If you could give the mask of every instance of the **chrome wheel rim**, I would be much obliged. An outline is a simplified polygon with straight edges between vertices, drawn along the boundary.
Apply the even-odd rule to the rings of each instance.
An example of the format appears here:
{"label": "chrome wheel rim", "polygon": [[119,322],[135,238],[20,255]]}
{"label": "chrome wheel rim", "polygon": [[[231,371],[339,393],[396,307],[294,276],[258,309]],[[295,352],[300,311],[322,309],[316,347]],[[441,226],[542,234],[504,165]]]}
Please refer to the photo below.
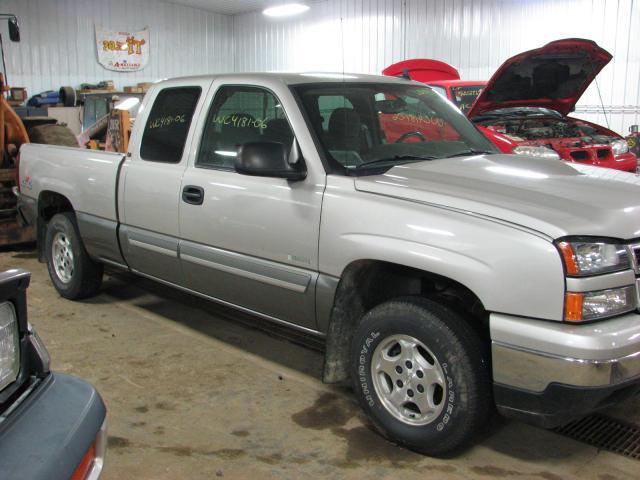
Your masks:
{"label": "chrome wheel rim", "polygon": [[390,336],[381,341],[372,354],[371,373],[376,394],[387,411],[395,418],[407,424],[419,426],[428,424],[437,419],[445,406],[446,392],[445,377],[440,363],[436,357],[422,342],[411,336],[402,334]]}
{"label": "chrome wheel rim", "polygon": [[73,277],[74,269],[74,258],[71,244],[68,237],[63,232],[57,232],[53,238],[52,251],[52,257],[54,269],[59,280],[64,283],[69,283]]}

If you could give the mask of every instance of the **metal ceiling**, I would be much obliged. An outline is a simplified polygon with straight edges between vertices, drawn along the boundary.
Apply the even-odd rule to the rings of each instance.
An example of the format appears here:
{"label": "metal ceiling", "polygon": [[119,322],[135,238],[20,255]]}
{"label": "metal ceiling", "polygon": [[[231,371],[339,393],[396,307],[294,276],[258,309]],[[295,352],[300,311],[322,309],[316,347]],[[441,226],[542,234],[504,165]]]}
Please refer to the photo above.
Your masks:
{"label": "metal ceiling", "polygon": [[266,7],[290,2],[279,0],[168,0],[171,2],[226,15],[234,15],[257,10],[262,10]]}
{"label": "metal ceiling", "polygon": [[347,71],[359,73],[378,73],[391,63],[410,58],[432,58],[444,61],[456,67],[464,79],[487,80],[506,58],[560,38],[575,37],[592,39],[615,56],[613,61],[602,71],[593,85],[585,93],[577,106],[575,116],[606,126],[619,133],[626,134],[630,125],[640,124],[640,43],[637,38],[640,27],[640,1],[598,0],[327,0],[311,3],[311,10],[306,14],[273,20],[256,11],[233,16],[234,71]]}

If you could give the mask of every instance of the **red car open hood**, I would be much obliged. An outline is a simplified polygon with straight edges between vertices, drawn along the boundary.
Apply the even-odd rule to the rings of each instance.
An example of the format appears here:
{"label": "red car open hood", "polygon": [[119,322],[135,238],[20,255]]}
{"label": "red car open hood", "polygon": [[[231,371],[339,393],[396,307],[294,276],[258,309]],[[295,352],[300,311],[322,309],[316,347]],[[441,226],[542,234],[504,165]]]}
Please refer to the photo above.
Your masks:
{"label": "red car open hood", "polygon": [[451,80],[460,80],[459,72],[453,67],[447,63],[431,59],[410,59],[393,64],[389,66],[382,71],[382,75],[401,77],[406,70],[411,80],[427,83],[432,81]]}
{"label": "red car open hood", "polygon": [[592,41],[583,39],[564,39],[551,42],[540,48],[521,53],[505,61],[488,82],[466,115],[471,118],[481,113],[502,108],[521,107],[542,107],[552,109],[566,115],[572,111],[575,105],[586,89],[606,64],[612,59],[612,55]]}

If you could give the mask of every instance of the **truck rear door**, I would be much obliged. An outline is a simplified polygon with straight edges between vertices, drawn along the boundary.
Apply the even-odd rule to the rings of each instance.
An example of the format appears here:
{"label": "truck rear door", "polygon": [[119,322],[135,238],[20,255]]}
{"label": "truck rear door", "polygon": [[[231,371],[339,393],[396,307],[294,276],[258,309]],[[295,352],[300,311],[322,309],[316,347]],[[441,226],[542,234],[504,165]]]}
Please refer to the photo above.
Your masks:
{"label": "truck rear door", "polygon": [[121,219],[120,240],[127,263],[135,271],[180,285],[183,279],[178,257],[180,188],[189,153],[188,148],[192,122],[201,108],[212,80],[194,80],[187,83],[180,81],[164,83],[151,92],[136,120],[129,156],[123,168],[119,194]]}

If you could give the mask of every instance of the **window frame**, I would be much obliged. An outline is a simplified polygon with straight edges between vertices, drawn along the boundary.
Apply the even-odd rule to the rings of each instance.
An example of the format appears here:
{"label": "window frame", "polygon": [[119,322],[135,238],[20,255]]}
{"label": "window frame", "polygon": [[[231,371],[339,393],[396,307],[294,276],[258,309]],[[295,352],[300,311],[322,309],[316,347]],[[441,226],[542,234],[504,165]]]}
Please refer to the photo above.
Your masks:
{"label": "window frame", "polygon": [[305,107],[303,99],[297,88],[318,85],[326,85],[322,82],[310,82],[308,83],[298,83],[288,85],[290,92],[294,99],[296,105],[305,123],[305,126],[310,134],[316,151],[320,159],[326,174],[338,174],[342,176],[347,176],[347,168],[331,157],[326,154],[320,139],[314,127],[311,119]]}
{"label": "window frame", "polygon": [[276,93],[269,88],[261,85],[251,84],[244,84],[231,83],[227,84],[220,84],[215,90],[211,98],[203,124],[199,134],[199,139],[192,167],[209,170],[216,170],[228,172],[236,172],[235,167],[228,167],[217,165],[206,164],[199,162],[200,153],[203,147],[205,133],[215,101],[219,93],[222,88],[232,87],[249,88],[259,89],[271,94],[282,107],[284,118],[289,126],[293,135],[293,140],[297,142],[295,131],[290,121],[283,103]]}
{"label": "window frame", "polygon": [[[199,85],[179,85],[177,86],[167,87],[159,90],[155,95],[144,125],[142,128],[142,133],[140,137],[140,143],[138,149],[138,156],[143,161],[171,165],[180,164],[183,160],[185,149],[193,123],[193,119],[198,108],[198,104],[202,96],[203,88]],[[186,133],[182,147],[181,152],[177,161],[167,161],[145,158],[142,153],[146,130],[151,118],[151,114],[158,98],[165,91],[178,90],[182,89],[192,89],[197,90],[198,94],[196,98],[192,113],[186,131]]]}
{"label": "window frame", "polygon": [[446,99],[452,101],[449,97],[448,88],[440,85],[435,85],[425,84]]}

